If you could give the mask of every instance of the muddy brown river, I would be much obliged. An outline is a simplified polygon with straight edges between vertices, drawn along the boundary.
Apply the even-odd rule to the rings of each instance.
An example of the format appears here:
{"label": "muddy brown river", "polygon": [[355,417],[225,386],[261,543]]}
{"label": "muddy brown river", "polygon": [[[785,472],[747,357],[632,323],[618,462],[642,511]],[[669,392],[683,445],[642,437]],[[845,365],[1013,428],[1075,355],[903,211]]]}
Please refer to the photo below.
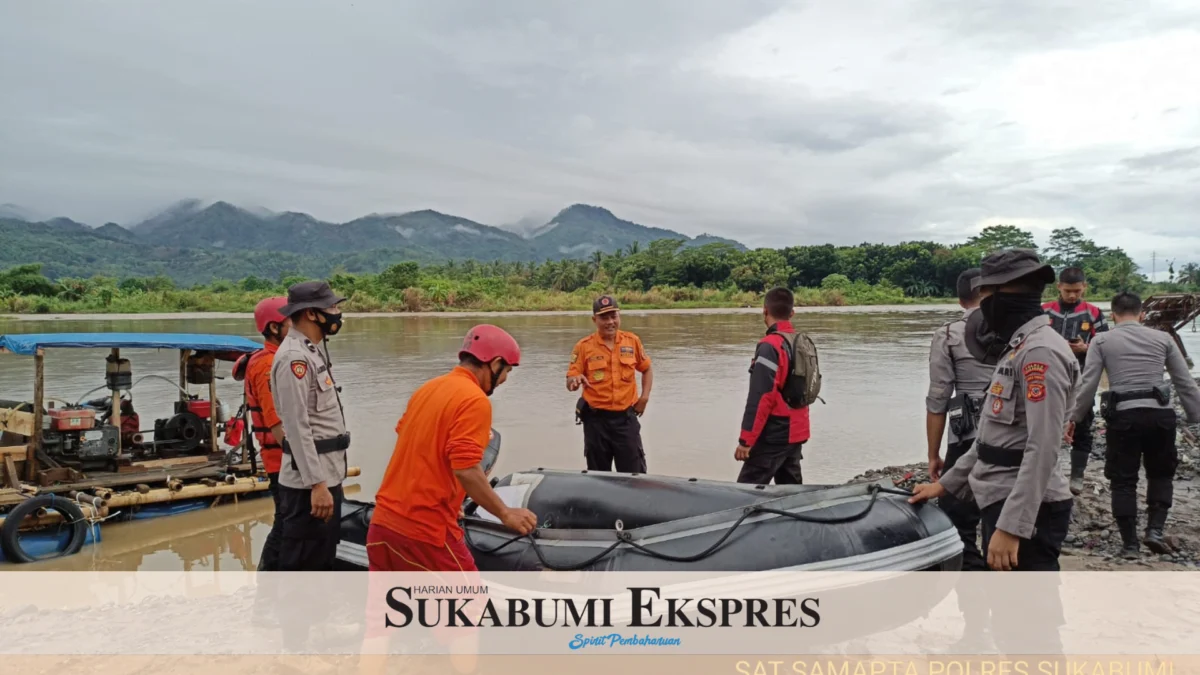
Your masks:
{"label": "muddy brown river", "polygon": [[[420,383],[453,367],[462,335],[476,322],[493,322],[512,332],[521,343],[523,363],[494,394],[494,425],[504,437],[495,476],[534,467],[584,468],[582,434],[572,415],[577,395],[565,390],[564,379],[572,344],[593,329],[587,314],[540,314],[348,316],[343,332],[328,344],[353,440],[349,458],[363,473],[346,481],[349,498],[371,499],[395,444],[394,428],[409,395]],[[948,306],[813,309],[797,312],[796,323],[812,335],[820,350],[825,404],[816,403],[812,413],[813,438],[804,448],[803,471],[807,483],[840,483],[868,469],[924,459],[924,400],[930,332],[961,310]],[[639,333],[655,366],[654,389],[641,425],[650,473],[733,481],[741,465],[733,459],[754,345],[764,328],[760,312],[728,311],[624,312],[621,328]],[[254,568],[271,523],[270,499],[253,499],[161,519],[105,524],[100,542],[71,557],[21,566],[25,569],[169,570]],[[0,333],[123,331],[232,333],[255,338],[251,317],[219,315],[205,317],[0,319]],[[104,350],[55,349],[46,358],[46,396],[73,402],[104,381]],[[169,416],[176,389],[161,380],[147,379],[133,389],[134,402],[147,430],[156,417]],[[0,398],[32,398],[33,360],[5,354],[0,357]],[[132,363],[134,380],[149,374],[178,378],[177,351],[122,350]],[[241,385],[227,376],[217,392],[235,411],[241,400]],[[1190,354],[1200,357],[1200,335],[1186,328],[1182,334]]]}

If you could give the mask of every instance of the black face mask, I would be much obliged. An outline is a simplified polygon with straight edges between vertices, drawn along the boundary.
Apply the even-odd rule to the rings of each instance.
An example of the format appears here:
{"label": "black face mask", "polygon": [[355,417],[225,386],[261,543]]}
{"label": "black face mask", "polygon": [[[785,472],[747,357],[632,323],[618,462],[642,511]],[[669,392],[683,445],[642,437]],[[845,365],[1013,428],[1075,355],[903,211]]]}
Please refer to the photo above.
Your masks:
{"label": "black face mask", "polygon": [[1042,313],[1041,304],[1041,294],[1037,292],[1014,293],[997,292],[980,301],[980,309],[986,324],[1003,343],[1007,343],[1021,326]]}
{"label": "black face mask", "polygon": [[317,316],[316,324],[318,325],[324,335],[328,337],[336,334],[340,329],[343,323],[343,316],[340,314],[334,314],[321,310],[314,310],[314,312]]}
{"label": "black face mask", "polygon": [[965,342],[968,350],[976,360],[989,365],[996,365],[1006,349],[1007,341],[1002,339],[990,326],[982,309],[982,300],[980,309],[967,323],[967,330],[970,331]]}

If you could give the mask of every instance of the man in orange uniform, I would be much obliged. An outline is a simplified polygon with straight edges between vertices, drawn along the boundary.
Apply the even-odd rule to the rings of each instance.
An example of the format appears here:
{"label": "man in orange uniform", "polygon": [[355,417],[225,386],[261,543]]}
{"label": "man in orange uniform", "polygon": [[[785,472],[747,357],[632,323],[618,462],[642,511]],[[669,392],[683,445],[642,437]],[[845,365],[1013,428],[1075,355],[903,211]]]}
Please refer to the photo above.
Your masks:
{"label": "man in orange uniform", "polygon": [[493,489],[480,466],[492,426],[492,409],[489,397],[506,379],[510,370],[519,365],[520,349],[513,337],[494,325],[479,325],[468,331],[459,354],[460,363],[448,373],[428,381],[413,394],[397,426],[397,442],[379,489],[367,539],[369,570],[405,572],[427,571],[478,572],[472,555],[465,544],[458,518],[466,495],[499,519],[505,526],[523,535],[536,528],[537,515],[525,509],[507,507]]}
{"label": "man in orange uniform", "polygon": [[[270,389],[270,378],[275,354],[283,338],[287,335],[289,322],[280,312],[280,308],[287,304],[287,297],[272,297],[260,301],[254,311],[257,330],[264,336],[264,348],[252,354],[245,365],[245,393],[247,409],[250,413],[252,438],[259,450],[263,467],[268,476],[271,493],[275,503],[275,515],[272,527],[265,541],[258,569],[264,571],[277,570],[280,539],[279,524],[281,520],[279,511],[278,480],[282,459],[283,427],[275,407]],[[235,368],[235,376],[240,362]]]}
{"label": "man in orange uniform", "polygon": [[[611,471],[615,461],[616,471],[626,473],[646,473],[647,465],[641,438],[639,417],[644,413],[652,387],[653,378],[652,365],[637,334],[620,330],[620,312],[616,299],[605,294],[593,303],[593,321],[598,331],[574,345],[566,378],[567,389],[573,392],[583,388],[581,401],[577,405],[578,416],[584,428],[584,452],[588,471]],[[635,375],[638,371],[642,373],[642,395],[638,396]]]}

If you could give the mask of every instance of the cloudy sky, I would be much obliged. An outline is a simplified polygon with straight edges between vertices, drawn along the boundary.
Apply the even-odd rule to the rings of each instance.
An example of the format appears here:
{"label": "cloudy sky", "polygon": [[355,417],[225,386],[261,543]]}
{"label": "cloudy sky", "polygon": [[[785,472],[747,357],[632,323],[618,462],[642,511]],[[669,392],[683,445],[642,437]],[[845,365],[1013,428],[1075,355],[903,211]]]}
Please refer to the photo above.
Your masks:
{"label": "cloudy sky", "polygon": [[335,222],[368,213],[433,208],[494,225],[548,216],[572,202],[599,204],[628,219],[696,235],[706,231],[765,246],[927,238],[955,242],[994,222],[1016,223],[1045,236],[1052,228],[1073,224],[1102,244],[1124,246],[1150,272],[1150,256],[1200,261],[1200,6],[1195,0],[949,0],[788,2],[784,0],[427,1],[423,0],[0,1],[0,201],[95,224],[129,221],[190,196],[309,213]]}

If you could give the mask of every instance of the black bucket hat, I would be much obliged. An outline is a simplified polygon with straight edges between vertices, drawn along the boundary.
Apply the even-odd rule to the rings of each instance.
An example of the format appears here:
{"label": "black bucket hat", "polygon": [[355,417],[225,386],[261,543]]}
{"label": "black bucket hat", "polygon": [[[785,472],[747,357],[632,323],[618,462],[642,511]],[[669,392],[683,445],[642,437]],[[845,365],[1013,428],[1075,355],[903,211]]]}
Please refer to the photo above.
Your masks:
{"label": "black bucket hat", "polygon": [[289,317],[304,309],[327,309],[335,306],[346,299],[335,294],[327,282],[323,281],[309,281],[295,284],[288,289],[288,299],[287,304],[280,308],[280,313]]}
{"label": "black bucket hat", "polygon": [[977,289],[984,286],[996,286],[1005,284],[1026,276],[1035,275],[1038,281],[1047,284],[1055,282],[1055,274],[1052,266],[1041,261],[1036,252],[1031,249],[1013,248],[992,253],[983,260],[980,268],[982,273],[972,281],[972,288]]}

